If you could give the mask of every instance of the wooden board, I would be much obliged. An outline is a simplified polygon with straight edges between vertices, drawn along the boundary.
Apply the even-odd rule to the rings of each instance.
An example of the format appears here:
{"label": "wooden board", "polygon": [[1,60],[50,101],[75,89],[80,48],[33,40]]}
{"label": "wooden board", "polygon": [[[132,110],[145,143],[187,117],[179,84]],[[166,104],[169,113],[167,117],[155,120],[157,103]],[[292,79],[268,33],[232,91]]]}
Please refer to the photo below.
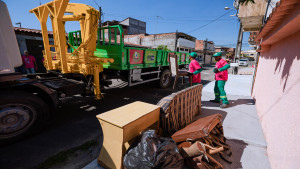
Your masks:
{"label": "wooden board", "polygon": [[102,128],[103,134],[104,139],[102,148],[100,154],[98,158],[98,163],[107,168],[123,168],[123,157],[126,151],[130,145],[132,140],[133,140],[143,131],[151,126],[155,123],[159,123],[160,106],[158,106],[138,101],[98,115],[97,116]]}
{"label": "wooden board", "polygon": [[107,122],[115,125],[122,128],[133,121],[138,119],[153,111],[160,108],[159,106],[154,105],[138,101],[133,103],[132,103],[104,113],[97,115],[97,118]]}

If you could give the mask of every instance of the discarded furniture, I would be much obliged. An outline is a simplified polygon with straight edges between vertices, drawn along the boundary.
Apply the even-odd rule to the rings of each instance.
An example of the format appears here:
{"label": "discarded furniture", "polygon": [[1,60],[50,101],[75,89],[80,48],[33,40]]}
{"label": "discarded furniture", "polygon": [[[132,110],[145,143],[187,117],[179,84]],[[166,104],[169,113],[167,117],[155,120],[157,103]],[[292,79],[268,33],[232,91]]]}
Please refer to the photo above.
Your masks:
{"label": "discarded furniture", "polygon": [[158,102],[157,105],[161,107],[161,121],[162,125],[161,126],[163,131],[163,135],[168,136],[172,134],[180,129],[193,122],[195,116],[200,113],[201,109],[201,100],[203,84],[199,84],[185,89],[176,93],[174,93],[166,97],[165,97]]}
{"label": "discarded furniture", "polygon": [[182,77],[182,83],[183,85],[184,81],[185,76],[188,76],[189,78],[190,85],[192,86],[191,79],[190,75],[189,77],[188,75],[188,71],[184,70],[178,70],[178,56],[175,54],[173,54],[169,53],[169,57],[170,61],[169,67],[171,72],[171,76],[175,76],[174,84],[173,85],[173,89],[175,89],[177,81],[178,81],[178,77]]}
{"label": "discarded furniture", "polygon": [[222,115],[220,114],[216,114],[214,115],[209,116],[202,118],[201,118],[190,124],[184,128],[178,131],[172,135],[172,139],[176,142],[180,142],[185,141],[188,139],[194,139],[206,137],[216,125],[222,121]]}
{"label": "discarded furniture", "polygon": [[188,125],[184,128],[178,131],[171,136],[174,141],[177,142],[180,153],[184,156],[186,165],[193,168],[224,168],[215,158],[210,155],[217,154],[221,157],[220,158],[229,163],[231,163],[230,157],[232,153],[231,154],[230,146],[226,143],[226,139],[224,136],[222,124],[222,118],[221,114],[216,114],[201,118],[192,123]]}
{"label": "discarded furniture", "polygon": [[97,115],[97,117],[101,125],[103,133],[103,145],[100,154],[98,158],[98,163],[106,168],[123,168],[123,157],[126,151],[129,147],[134,138],[135,138],[143,131],[159,121],[159,116],[160,110],[159,106],[137,101],[133,103],[126,105],[110,111]]}

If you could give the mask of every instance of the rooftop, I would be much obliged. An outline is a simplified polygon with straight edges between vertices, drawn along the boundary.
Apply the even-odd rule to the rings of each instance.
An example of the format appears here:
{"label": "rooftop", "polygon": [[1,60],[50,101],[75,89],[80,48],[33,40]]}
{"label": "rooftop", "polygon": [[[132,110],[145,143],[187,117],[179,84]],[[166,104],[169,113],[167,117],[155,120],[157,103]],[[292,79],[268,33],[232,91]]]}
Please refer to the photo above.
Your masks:
{"label": "rooftop", "polygon": [[[275,7],[269,17],[266,23],[261,30],[256,39],[256,42],[261,42],[259,41],[263,38],[263,44],[267,45],[268,44],[273,43],[282,39],[286,37],[290,36],[299,30],[299,19],[300,21],[299,11],[295,10],[298,5],[299,5],[300,1],[298,0],[282,0],[278,2],[277,2]],[[296,15],[288,17],[288,15],[293,13],[297,13]],[[276,31],[275,32],[273,36],[269,36],[272,31]]]}
{"label": "rooftop", "polygon": [[[168,33],[152,34],[139,34],[125,35],[128,36],[163,36],[176,34],[176,32],[170,32],[172,33]],[[181,32],[177,32],[179,38],[185,38],[190,40],[194,40],[192,41],[196,40],[196,37],[194,37],[185,33]]]}
{"label": "rooftop", "polygon": [[[29,33],[42,35],[42,31],[37,29],[23,28],[18,27],[14,27],[14,31],[16,32],[20,32]],[[52,31],[48,31],[49,36],[50,35],[53,35],[53,32]]]}

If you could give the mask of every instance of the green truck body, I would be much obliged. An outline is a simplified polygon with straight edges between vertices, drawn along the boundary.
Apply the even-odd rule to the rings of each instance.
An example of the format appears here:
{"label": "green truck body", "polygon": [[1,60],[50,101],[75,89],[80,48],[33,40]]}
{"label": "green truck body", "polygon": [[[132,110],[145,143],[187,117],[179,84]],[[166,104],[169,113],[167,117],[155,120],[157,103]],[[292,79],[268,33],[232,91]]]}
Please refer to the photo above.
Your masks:
{"label": "green truck body", "polygon": [[[120,25],[105,27],[98,29],[97,43],[96,50],[94,53],[95,56],[102,58],[114,58],[114,63],[107,64],[103,65],[105,69],[125,70],[136,69],[141,69],[153,67],[158,67],[169,66],[169,53],[175,53],[178,57],[178,65],[185,65],[190,63],[187,53],[160,50],[156,49],[151,49],[140,47],[126,47],[124,43],[124,31]],[[80,45],[81,39],[80,31],[69,32],[69,42],[75,49]]]}

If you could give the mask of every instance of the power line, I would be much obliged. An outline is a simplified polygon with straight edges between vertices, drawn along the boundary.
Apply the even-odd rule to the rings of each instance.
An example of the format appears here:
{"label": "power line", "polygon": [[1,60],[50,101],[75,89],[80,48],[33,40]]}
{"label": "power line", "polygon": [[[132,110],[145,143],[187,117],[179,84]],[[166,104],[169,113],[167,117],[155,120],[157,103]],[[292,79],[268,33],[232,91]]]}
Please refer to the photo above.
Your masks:
{"label": "power line", "polygon": [[193,32],[202,28],[218,20],[224,16],[231,12],[232,11],[228,11],[228,12],[215,19],[208,23],[199,27],[188,32],[189,33]]}
{"label": "power line", "polygon": [[94,0],[93,0],[96,5],[100,8],[100,7],[96,1]]}
{"label": "power line", "polygon": [[[165,20],[182,21],[212,21],[215,19],[207,19],[212,17],[213,16],[209,16],[205,18],[208,18],[206,19],[200,19],[196,18],[192,19],[189,17],[165,17],[161,18],[161,20]],[[145,16],[131,15],[132,17],[136,17],[145,19],[154,20],[156,21],[157,17],[158,16]],[[120,14],[104,13],[107,15],[117,17],[128,17],[129,15]],[[230,20],[232,19],[227,19]]]}

